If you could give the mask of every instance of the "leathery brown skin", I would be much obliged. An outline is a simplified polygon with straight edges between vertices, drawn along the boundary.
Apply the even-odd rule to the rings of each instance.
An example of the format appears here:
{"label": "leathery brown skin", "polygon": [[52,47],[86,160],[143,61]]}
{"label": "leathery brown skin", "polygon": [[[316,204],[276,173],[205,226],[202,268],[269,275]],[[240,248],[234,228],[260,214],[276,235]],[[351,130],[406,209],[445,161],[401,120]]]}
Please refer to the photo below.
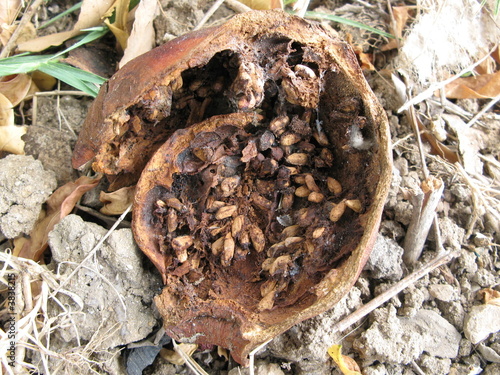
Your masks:
{"label": "leathery brown skin", "polygon": [[[152,261],[161,273],[166,286],[155,302],[162,316],[167,334],[178,340],[217,345],[227,348],[238,363],[247,365],[249,353],[260,344],[271,339],[299,322],[324,312],[334,306],[350,289],[363,269],[375,241],[391,178],[391,159],[390,138],[386,116],[364,78],[353,52],[347,44],[324,31],[321,27],[280,11],[262,11],[239,15],[220,27],[198,31],[172,41],[135,59],[115,74],[101,90],[90,111],[75,149],[73,164],[76,168],[94,159],[93,168],[108,175],[114,189],[134,183],[139,179],[133,212],[133,231],[140,248]],[[313,273],[314,261],[309,261],[307,272],[300,268],[290,285],[296,285],[294,296],[285,296],[277,292],[271,308],[259,308],[260,288],[263,280],[248,278],[249,274],[258,276],[264,255],[272,244],[268,240],[265,251],[230,261],[230,265],[222,266],[219,259],[198,243],[186,255],[192,258],[194,250],[202,256],[196,260],[202,278],[190,284],[188,274],[181,274],[180,267],[192,261],[171,261],[176,256],[159,225],[154,211],[162,201],[165,189],[171,192],[173,175],[183,171],[164,162],[176,158],[200,131],[212,131],[221,119],[237,123],[242,115],[249,124],[260,105],[268,105],[267,91],[260,98],[258,85],[248,82],[249,90],[231,93],[234,81],[243,77],[238,71],[242,65],[263,61],[263,56],[275,56],[279,47],[288,44],[290,48],[283,52],[298,75],[300,70],[292,51],[301,50],[299,64],[312,67],[320,81],[320,92],[317,98],[300,98],[311,86],[306,85],[296,92],[293,86],[280,87],[272,105],[282,100],[291,117],[308,118],[306,114],[311,111],[327,134],[336,163],[332,170],[344,189],[340,195],[330,198],[337,203],[341,200],[359,198],[364,206],[358,214],[350,212],[349,219],[331,223],[333,230],[339,229],[340,244],[332,243],[331,247],[344,255],[336,261],[325,259],[326,254],[335,255],[329,248],[318,248],[320,269]],[[181,110],[170,109],[191,95],[189,84],[194,86],[192,72],[203,72],[205,68],[226,76],[225,91],[210,102],[223,107],[219,114],[215,104],[209,109],[196,103]],[[287,79],[283,70],[264,65],[255,77],[281,84]],[[275,111],[258,110],[262,126],[268,126],[265,117]],[[201,108],[210,113],[199,116],[184,113],[188,109],[195,112]],[[363,119],[363,124],[353,126],[352,120]],[[176,93],[186,91],[186,95],[176,99]],[[173,99],[163,100],[165,94]]]}

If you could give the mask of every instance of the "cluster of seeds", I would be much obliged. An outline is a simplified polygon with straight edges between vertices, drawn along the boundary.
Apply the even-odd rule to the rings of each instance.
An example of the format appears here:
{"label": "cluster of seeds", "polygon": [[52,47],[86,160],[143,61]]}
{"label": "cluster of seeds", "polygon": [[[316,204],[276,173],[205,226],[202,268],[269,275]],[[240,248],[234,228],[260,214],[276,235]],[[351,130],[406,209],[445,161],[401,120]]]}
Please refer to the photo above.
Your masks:
{"label": "cluster of seeds", "polygon": [[308,110],[301,115],[279,116],[267,124],[262,120],[243,126],[223,125],[213,131],[203,131],[197,134],[190,144],[177,158],[176,163],[182,166],[181,171],[173,176],[173,185],[155,204],[154,214],[163,229],[163,251],[172,254],[168,268],[180,276],[210,263],[219,264],[227,268],[245,262],[259,265],[254,269],[253,280],[260,283],[261,300],[256,308],[263,310],[272,308],[281,293],[288,290],[302,278],[314,277],[316,270],[312,265],[318,257],[325,256],[326,247],[334,248],[336,225],[348,210],[358,214],[364,210],[359,199],[349,199],[341,184],[332,174],[335,159],[327,136]]}

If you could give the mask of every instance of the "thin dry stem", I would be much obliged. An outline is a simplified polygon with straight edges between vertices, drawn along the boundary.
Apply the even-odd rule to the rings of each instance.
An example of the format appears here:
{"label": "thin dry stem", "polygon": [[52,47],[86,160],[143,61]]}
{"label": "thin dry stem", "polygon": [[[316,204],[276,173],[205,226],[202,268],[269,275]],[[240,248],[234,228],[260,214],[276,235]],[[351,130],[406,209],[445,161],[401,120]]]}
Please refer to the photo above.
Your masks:
{"label": "thin dry stem", "polygon": [[374,310],[395,296],[406,288],[412,285],[421,278],[433,270],[451,261],[456,255],[455,253],[447,252],[437,256],[431,261],[409,275],[385,291],[332,327],[332,330],[339,333],[345,330],[354,324]]}
{"label": "thin dry stem", "polygon": [[210,18],[219,8],[224,2],[226,0],[217,0],[210,8],[206,13],[199,23],[195,26],[193,30],[197,30],[204,26],[206,23]]}
{"label": "thin dry stem", "polygon": [[0,54],[0,58],[4,58],[9,56],[11,52],[15,47],[18,39],[20,37],[23,30],[26,25],[31,19],[37,10],[45,0],[35,0],[34,2],[24,14],[19,24],[15,30],[7,43],[3,49]]}

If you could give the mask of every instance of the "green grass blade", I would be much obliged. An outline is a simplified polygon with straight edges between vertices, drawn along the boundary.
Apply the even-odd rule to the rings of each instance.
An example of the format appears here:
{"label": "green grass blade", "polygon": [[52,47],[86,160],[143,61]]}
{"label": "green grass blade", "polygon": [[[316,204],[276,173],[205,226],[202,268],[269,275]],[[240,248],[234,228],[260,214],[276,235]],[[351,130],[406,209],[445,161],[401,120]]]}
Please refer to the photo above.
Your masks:
{"label": "green grass blade", "polygon": [[66,49],[54,55],[55,59],[56,58],[69,52],[72,50],[89,43],[105,35],[109,30],[106,26],[100,26],[82,30],[89,32],[77,38],[78,41]]}
{"label": "green grass blade", "polygon": [[312,11],[307,11],[305,15],[306,18],[319,19],[324,19],[340,23],[346,24],[346,25],[370,31],[379,35],[389,38],[395,38],[395,36],[384,31],[380,30],[359,22],[343,18],[338,16],[326,14],[324,13]]}
{"label": "green grass blade", "polygon": [[39,27],[39,29],[42,29],[50,25],[58,20],[63,17],[81,8],[82,4],[82,2],[79,2],[56,16],[49,20]]}
{"label": "green grass blade", "polygon": [[106,80],[106,79],[92,73],[81,70],[62,63],[52,61],[40,67],[39,70],[54,77],[64,82],[73,87],[96,97],[100,87]]}
{"label": "green grass blade", "polygon": [[0,76],[4,76],[13,74],[17,74],[28,73],[32,71],[36,70],[41,66],[49,62],[55,55],[31,55],[28,53],[18,55],[2,59],[0,59]]}

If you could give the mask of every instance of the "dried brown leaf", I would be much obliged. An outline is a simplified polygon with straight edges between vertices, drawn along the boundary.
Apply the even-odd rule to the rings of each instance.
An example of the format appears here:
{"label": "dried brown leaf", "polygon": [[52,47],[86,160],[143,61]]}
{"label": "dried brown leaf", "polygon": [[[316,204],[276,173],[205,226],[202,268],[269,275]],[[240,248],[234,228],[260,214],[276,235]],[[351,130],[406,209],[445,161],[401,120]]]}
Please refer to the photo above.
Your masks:
{"label": "dried brown leaf", "polygon": [[104,205],[100,210],[102,214],[109,215],[119,215],[123,213],[133,202],[135,191],[135,186],[130,187],[125,187],[110,193],[108,193],[101,191],[99,199]]}
{"label": "dried brown leaf", "polygon": [[37,86],[34,83],[29,75],[25,74],[15,74],[17,75],[12,75],[0,77],[0,93],[4,95],[12,103],[12,107],[17,105],[28,96],[33,94],[35,92],[39,91]]}
{"label": "dried brown leaf", "polygon": [[348,356],[342,355],[341,352],[342,345],[334,345],[328,348],[328,353],[333,359],[341,371],[345,375],[361,375],[360,369],[358,365],[355,360]]}
{"label": "dried brown leaf", "polygon": [[96,26],[102,23],[102,18],[107,12],[113,4],[115,0],[84,0],[83,2],[78,20],[72,30],[44,36],[32,39],[18,44],[19,51],[40,52],[52,46],[57,46],[69,39],[81,33],[81,30]]}
{"label": "dried brown leaf", "polygon": [[[24,24],[23,28],[18,37],[15,44],[19,44],[32,39],[36,37],[36,31],[35,27],[30,21]],[[6,45],[10,39],[12,35],[19,25],[15,24],[9,25],[4,24],[6,25],[2,25],[0,35],[0,41],[2,45]]]}
{"label": "dried brown leaf", "polygon": [[445,94],[447,98],[456,99],[469,99],[476,98],[478,99],[493,98],[500,95],[500,70],[493,74],[486,74],[463,78],[459,78],[449,84],[445,88]]}
{"label": "dried brown leaf", "polygon": [[387,51],[399,47],[399,42],[398,40],[402,38],[404,29],[410,17],[410,13],[411,7],[405,6],[397,6],[392,8],[393,22],[391,22],[392,33],[397,37],[392,39],[388,43],[380,48],[383,51]]}
{"label": "dried brown leaf", "polygon": [[40,260],[48,245],[48,234],[55,226],[59,222],[72,211],[75,205],[84,193],[94,188],[99,182],[101,177],[93,178],[83,176],[73,182],[70,182],[57,189],[46,202],[46,211],[42,212],[30,235],[30,239],[23,244],[18,250],[14,249],[14,255],[36,261]]}
{"label": "dried brown leaf", "polygon": [[119,63],[119,67],[121,67],[134,58],[150,50],[154,46],[155,34],[153,23],[155,17],[157,13],[158,5],[157,0],[142,0],[139,4],[135,13],[135,17],[132,31],[128,39],[127,46],[124,51],[124,55]]}
{"label": "dried brown leaf", "polygon": [[500,306],[500,292],[491,288],[486,288],[480,291],[483,295],[484,300],[485,304],[491,304],[495,305]]}
{"label": "dried brown leaf", "polygon": [[122,50],[126,50],[129,36],[127,25],[127,21],[129,10],[130,0],[116,0],[110,8],[104,17],[110,17],[115,10],[115,15],[113,23],[108,18],[104,21],[114,35],[118,42]]}
{"label": "dried brown leaf", "polygon": [[16,126],[14,123],[14,113],[12,104],[7,97],[0,93],[0,151],[4,151],[15,154],[24,154],[24,142],[21,137],[25,134],[27,130],[26,126]]}
{"label": "dried brown leaf", "polygon": [[2,0],[0,3],[0,25],[6,24],[9,25],[14,21],[19,13],[21,6],[21,0]]}

